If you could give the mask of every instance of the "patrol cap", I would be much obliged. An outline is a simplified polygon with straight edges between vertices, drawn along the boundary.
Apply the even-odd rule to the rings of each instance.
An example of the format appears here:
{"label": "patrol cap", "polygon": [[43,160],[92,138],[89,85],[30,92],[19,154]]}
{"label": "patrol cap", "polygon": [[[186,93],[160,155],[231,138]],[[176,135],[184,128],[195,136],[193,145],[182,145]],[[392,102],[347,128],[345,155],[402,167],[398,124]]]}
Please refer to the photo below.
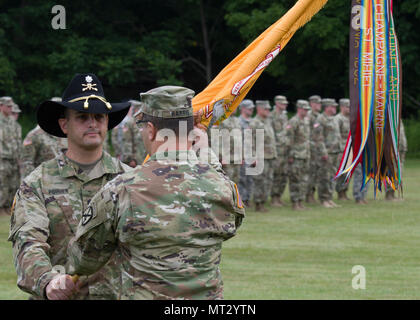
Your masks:
{"label": "patrol cap", "polygon": [[9,106],[13,106],[13,99],[9,96],[4,96],[0,98],[0,104],[6,105]]}
{"label": "patrol cap", "polygon": [[282,95],[277,95],[276,97],[275,95],[274,101],[276,102],[278,101],[282,103],[283,104],[289,104],[289,103],[286,97]]}
{"label": "patrol cap", "polygon": [[268,100],[256,100],[256,106],[260,106],[266,109],[271,109],[271,108],[270,104]]}
{"label": "patrol cap", "polygon": [[163,118],[181,118],[193,116],[192,99],[195,93],[193,90],[184,87],[174,86],[164,86],[155,88],[140,94],[142,105],[139,111],[133,116],[137,116],[140,112],[151,116]]}
{"label": "patrol cap", "polygon": [[297,108],[301,108],[305,110],[311,110],[311,106],[310,108],[308,101],[307,100],[299,99],[298,101],[297,99],[296,106]]}
{"label": "patrol cap", "polygon": [[318,95],[313,95],[309,97],[308,100],[310,102],[321,103],[321,99],[322,100],[320,96]]}
{"label": "patrol cap", "polygon": [[244,99],[239,105],[240,108],[250,109],[254,109],[255,107],[255,105],[253,101],[249,99]]}
{"label": "patrol cap", "polygon": [[13,103],[12,108],[12,112],[15,113],[21,113],[21,109],[19,107],[16,103]]}
{"label": "patrol cap", "polygon": [[339,100],[339,105],[342,106],[346,107],[350,107],[350,99],[346,98],[343,98]]}
{"label": "patrol cap", "polygon": [[321,100],[322,107],[331,106],[336,106],[338,105],[335,99],[331,98],[325,98]]}

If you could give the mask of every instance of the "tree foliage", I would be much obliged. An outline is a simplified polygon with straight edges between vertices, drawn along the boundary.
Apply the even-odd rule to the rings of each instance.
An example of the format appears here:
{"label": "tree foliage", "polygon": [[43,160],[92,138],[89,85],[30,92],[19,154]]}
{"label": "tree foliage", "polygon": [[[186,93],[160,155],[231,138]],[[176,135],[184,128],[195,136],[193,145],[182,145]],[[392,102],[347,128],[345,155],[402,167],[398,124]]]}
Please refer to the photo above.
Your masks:
{"label": "tree foliage", "polygon": [[[48,0],[3,0],[0,7],[0,95],[12,95],[25,111],[45,100],[61,93],[75,72],[94,72],[101,78],[110,99],[119,100],[138,98],[138,93],[159,85],[170,84],[187,86],[200,92],[215,75],[255,38],[294,5],[295,0],[169,0],[156,2],[151,0],[120,0],[60,1],[66,10],[66,30],[55,30],[50,26],[53,15],[50,10],[57,2]],[[252,99],[270,99],[277,94],[285,94],[292,101],[314,94],[338,98],[348,95],[348,48],[350,1],[329,1],[325,7],[293,37],[287,46],[265,71],[249,94]],[[416,116],[420,100],[417,80],[420,75],[420,32],[416,32],[420,13],[420,3],[416,0],[394,2],[395,12],[395,21],[400,42],[403,65],[404,116]]]}

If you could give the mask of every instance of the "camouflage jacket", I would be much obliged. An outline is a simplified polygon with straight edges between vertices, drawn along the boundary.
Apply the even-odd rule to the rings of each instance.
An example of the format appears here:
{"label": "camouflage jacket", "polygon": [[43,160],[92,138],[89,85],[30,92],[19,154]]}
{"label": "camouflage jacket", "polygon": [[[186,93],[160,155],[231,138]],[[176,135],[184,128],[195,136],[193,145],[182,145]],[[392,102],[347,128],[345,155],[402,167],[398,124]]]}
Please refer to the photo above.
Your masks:
{"label": "camouflage jacket", "polygon": [[141,135],[140,131],[135,123],[135,118],[127,116],[119,125],[112,130],[111,135],[112,139],[112,143],[116,157],[120,159],[124,163],[128,164],[134,159],[138,165],[142,164],[147,154],[144,145]]}
{"label": "camouflage jacket", "polygon": [[313,140],[314,137],[313,132],[314,125],[317,118],[319,114],[318,112],[314,112],[313,110],[309,110],[307,114],[307,118],[309,123],[310,131],[310,141],[311,153],[312,155],[315,151],[315,143]]}
{"label": "camouflage jacket", "polygon": [[[275,134],[272,125],[272,121],[268,116],[265,120],[257,115],[257,116],[250,121],[250,127],[253,132],[253,146],[256,146],[256,131],[254,130],[260,129],[264,129],[264,156],[263,154],[264,159],[273,159],[277,157],[276,142]],[[260,154],[256,156],[261,156]]]}
{"label": "camouflage jacket", "polygon": [[[162,153],[154,154],[148,162],[128,173],[119,176],[108,184],[94,197],[85,213],[85,219],[80,222],[76,235],[69,248],[72,271],[76,274],[91,274],[101,267],[109,258],[118,246],[121,250],[124,259],[121,265],[122,281],[122,299],[217,299],[223,297],[223,287],[219,266],[221,259],[222,242],[234,236],[244,216],[244,211],[236,185],[225,176],[205,163],[199,163],[193,151],[172,151],[167,154],[167,160],[157,160]],[[188,160],[180,161],[181,156],[188,156]]]}
{"label": "camouflage jacket", "polygon": [[19,164],[21,163],[22,153],[22,128],[20,124],[16,121],[14,119],[15,125],[15,132],[14,130],[15,141],[17,142],[16,149],[17,151],[16,158]]}
{"label": "camouflage jacket", "polygon": [[330,153],[338,153],[342,152],[341,143],[341,135],[339,125],[335,117],[333,116],[327,116],[322,112],[317,118],[313,127],[314,140],[316,152],[320,154],[320,156],[324,156]]}
{"label": "camouflage jacket", "polygon": [[[242,149],[242,133],[241,126],[239,118],[232,116],[223,121],[220,125],[216,126],[214,125],[209,131],[211,143],[212,148],[215,153],[220,155],[220,157],[222,164],[226,164],[233,163],[240,164]],[[212,137],[216,139],[213,141]],[[227,159],[229,155],[229,160]],[[219,139],[217,139],[218,135]]]}
{"label": "camouflage jacket", "polygon": [[27,134],[23,142],[21,166],[21,173],[22,179],[28,175],[43,162],[50,160],[62,153],[62,150],[67,148],[67,138],[59,138],[48,134],[38,126],[37,126]]}
{"label": "camouflage jacket", "polygon": [[289,158],[302,159],[310,159],[310,144],[309,137],[310,131],[309,122],[308,118],[300,119],[296,114],[288,123],[286,127],[287,142],[286,153]]}
{"label": "camouflage jacket", "polygon": [[[30,293],[37,299],[45,298],[45,287],[54,276],[53,267],[65,268],[67,263],[67,246],[70,239],[74,234],[84,211],[95,193],[103,186],[119,174],[131,169],[106,153],[90,172],[86,173],[75,163],[62,154],[56,158],[43,163],[24,179],[15,197],[15,202],[12,212],[10,233],[8,240],[13,242],[13,248],[14,262],[18,277],[17,285],[24,291]],[[115,297],[115,293],[105,289],[111,287],[107,284],[111,282],[109,274],[112,270],[108,265],[108,269],[103,269],[100,274],[93,275],[90,279],[82,278],[83,290],[74,298],[79,299],[89,298],[86,295],[93,295],[97,298],[106,297],[106,298]],[[99,288],[103,292],[98,292]]]}
{"label": "camouflage jacket", "polygon": [[271,116],[273,128],[275,134],[276,140],[277,153],[282,155],[285,151],[285,147],[287,142],[286,135],[286,127],[288,122],[287,111],[282,111],[280,112],[275,109],[271,112]]}
{"label": "camouflage jacket", "polygon": [[339,125],[341,136],[341,147],[343,150],[345,146],[347,141],[348,135],[350,131],[350,121],[349,117],[344,116],[344,115],[340,113],[334,117],[336,118],[336,119]]}
{"label": "camouflage jacket", "polygon": [[5,117],[0,111],[0,159],[5,159],[17,161],[19,156],[21,140],[18,134],[19,128],[18,129],[19,124],[11,117]]}

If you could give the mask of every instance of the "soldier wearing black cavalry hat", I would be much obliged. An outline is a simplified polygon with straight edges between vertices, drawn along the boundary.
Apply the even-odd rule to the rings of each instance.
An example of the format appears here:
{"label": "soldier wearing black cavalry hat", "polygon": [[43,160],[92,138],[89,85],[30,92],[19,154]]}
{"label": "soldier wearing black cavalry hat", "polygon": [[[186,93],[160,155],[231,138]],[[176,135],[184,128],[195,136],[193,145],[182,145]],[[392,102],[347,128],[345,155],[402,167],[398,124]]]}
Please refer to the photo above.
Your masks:
{"label": "soldier wearing black cavalry hat", "polygon": [[51,160],[44,162],[25,178],[16,194],[12,211],[11,227],[9,239],[13,244],[14,262],[18,276],[17,286],[24,291],[29,293],[36,299],[117,299],[114,289],[120,281],[118,272],[114,272],[118,254],[100,270],[90,277],[83,277],[74,283],[72,278],[67,274],[67,245],[91,199],[100,188],[119,174],[131,169],[103,151],[103,143],[108,131],[120,123],[126,115],[129,109],[130,103],[109,103],[105,97],[101,83],[94,74],[76,74],[63,94],[62,101],[44,101],[37,109],[37,120],[40,127],[46,132],[56,137],[67,138],[68,149]]}

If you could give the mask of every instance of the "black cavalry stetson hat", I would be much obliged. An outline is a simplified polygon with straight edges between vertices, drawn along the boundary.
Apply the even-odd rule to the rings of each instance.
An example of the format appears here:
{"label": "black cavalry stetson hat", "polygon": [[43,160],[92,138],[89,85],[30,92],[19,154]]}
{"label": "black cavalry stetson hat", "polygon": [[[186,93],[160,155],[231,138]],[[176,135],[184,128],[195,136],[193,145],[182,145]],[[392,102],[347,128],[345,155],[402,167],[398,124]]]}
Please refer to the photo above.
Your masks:
{"label": "black cavalry stetson hat", "polygon": [[38,123],[43,130],[52,135],[59,137],[66,137],[59,125],[58,120],[62,115],[65,108],[70,108],[81,112],[101,114],[108,114],[109,119],[108,126],[108,130],[110,130],[119,124],[127,114],[130,106],[130,102],[116,103],[109,103],[105,98],[102,85],[97,76],[91,73],[86,73],[75,75],[66,89],[63,94],[61,102],[53,101],[46,101],[40,104],[37,109],[37,119]]}

